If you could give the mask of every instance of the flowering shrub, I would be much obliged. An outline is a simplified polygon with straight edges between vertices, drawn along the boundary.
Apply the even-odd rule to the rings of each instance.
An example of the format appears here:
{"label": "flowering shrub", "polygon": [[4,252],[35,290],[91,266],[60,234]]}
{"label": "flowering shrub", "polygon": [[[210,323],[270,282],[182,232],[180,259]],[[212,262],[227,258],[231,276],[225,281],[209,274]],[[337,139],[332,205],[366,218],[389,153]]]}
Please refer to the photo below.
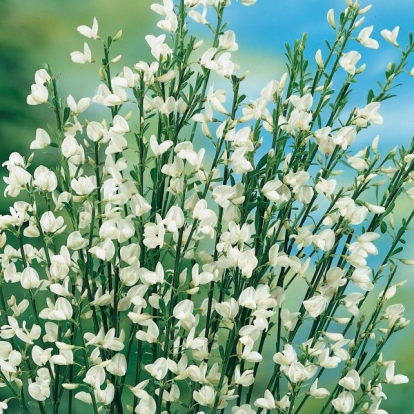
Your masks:
{"label": "flowering shrub", "polygon": [[[374,27],[361,28],[368,9],[351,0],[338,18],[331,9],[326,17],[334,36],[316,54],[315,71],[306,59],[306,36],[287,49],[287,72],[278,80],[269,81],[253,101],[239,92],[245,75],[239,76],[231,52],[238,50],[235,33],[227,29],[223,15],[230,0],[165,0],[150,7],[162,17],[157,26],[168,34],[146,36],[154,62],[139,61],[133,68],[118,66],[122,56],[112,57],[112,46],[122,38],[122,31],[103,41],[95,18],[91,27],[78,26],[80,34],[103,45],[103,56],[99,72],[102,82],[92,98],[59,97],[56,77],[49,66],[37,71],[27,104],[51,106],[56,116],[56,128],[38,129],[30,149],[54,155],[55,167],[33,166],[33,155],[26,159],[14,152],[4,164],[8,171],[6,197],[21,197],[0,220],[1,240],[1,309],[0,384],[9,395],[0,403],[1,413],[16,399],[22,412],[61,413],[66,400],[69,412],[145,413],[311,413],[387,413],[380,406],[389,385],[408,382],[407,376],[395,374],[395,360],[385,360],[381,354],[390,337],[407,325],[403,305],[389,302],[403,283],[394,282],[398,263],[414,264],[400,257],[404,236],[414,216],[411,210],[396,229],[393,211],[399,197],[414,200],[414,143],[380,157],[377,136],[368,147],[356,152],[351,147],[361,131],[384,122],[380,112],[381,101],[390,98],[395,79],[404,72],[414,45],[411,35],[405,48],[397,43],[398,29],[381,31],[382,36],[400,51],[400,61],[389,64],[378,90],[369,90],[366,104],[349,109],[351,87],[365,67],[352,44],[378,49],[378,41],[370,37]],[[187,31],[188,20],[209,27],[213,37],[208,45]],[[71,53],[71,60],[82,65],[95,62],[87,41],[81,50]],[[106,109],[105,119],[89,120],[85,115],[91,102]],[[215,76],[226,78],[230,89],[214,89]],[[381,248],[381,257],[376,266],[369,256],[377,255]],[[256,0],[239,0],[248,7]]]}

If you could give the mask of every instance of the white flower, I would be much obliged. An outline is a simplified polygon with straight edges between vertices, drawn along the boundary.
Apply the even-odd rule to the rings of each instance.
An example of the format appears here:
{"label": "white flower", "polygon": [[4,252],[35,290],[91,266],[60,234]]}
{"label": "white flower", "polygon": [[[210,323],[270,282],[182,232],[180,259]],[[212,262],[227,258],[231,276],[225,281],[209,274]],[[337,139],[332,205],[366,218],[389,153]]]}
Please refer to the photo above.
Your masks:
{"label": "white flower", "polygon": [[166,36],[167,35],[163,34],[157,37],[150,35],[145,36],[145,40],[146,40],[151,49],[151,53],[158,61],[160,58],[164,61],[172,52],[171,48],[166,44],[164,43]]}
{"label": "white flower", "polygon": [[279,205],[284,202],[289,201],[291,197],[291,193],[288,187],[279,180],[275,179],[276,180],[271,180],[266,183],[261,190],[265,197]]}
{"label": "white flower", "polygon": [[43,191],[50,192],[54,191],[57,187],[57,179],[55,173],[47,168],[43,166],[38,166],[34,172],[34,179],[33,184],[41,190]]}
{"label": "white flower", "polygon": [[170,232],[174,232],[176,231],[184,225],[185,220],[184,215],[182,209],[178,206],[172,206],[167,213],[164,220],[162,222],[166,227],[166,229]]}
{"label": "white flower", "polygon": [[157,140],[155,136],[156,135],[151,135],[150,140],[150,146],[152,151],[156,157],[157,157],[165,153],[173,144],[174,143],[170,140],[163,141],[161,144],[158,144]]}
{"label": "white flower", "polygon": [[222,49],[230,51],[237,51],[238,49],[238,44],[236,43],[236,39],[234,31],[230,30],[229,30],[225,32],[219,37],[219,47]]}
{"label": "white flower", "polygon": [[344,53],[340,58],[339,62],[342,68],[347,72],[352,75],[355,75],[356,71],[356,65],[360,58],[361,58],[361,54],[355,51],[350,51],[352,52]]}
{"label": "white flower", "polygon": [[71,305],[69,301],[65,298],[59,296],[54,305],[50,299],[51,298],[46,298],[46,300],[48,307],[41,310],[38,317],[45,319],[61,321],[66,320],[70,320],[73,314],[73,310]]}
{"label": "white flower", "polygon": [[318,295],[304,301],[303,300],[303,304],[308,313],[314,318],[320,315],[325,310],[327,303],[327,301],[324,296]]}
{"label": "white flower", "polygon": [[32,84],[31,87],[31,94],[27,96],[27,104],[32,105],[38,105],[44,103],[48,101],[48,91],[46,87],[44,85],[40,84]]}
{"label": "white flower", "polygon": [[168,366],[167,361],[165,358],[161,357],[154,361],[154,363],[145,365],[144,367],[149,374],[153,377],[159,381],[163,379],[166,375],[168,371]]}
{"label": "white flower", "polygon": [[72,188],[76,193],[77,194],[81,196],[86,196],[93,192],[95,190],[96,186],[96,180],[94,176],[87,176],[83,177],[79,177],[77,180],[75,178],[71,180],[71,186]]}
{"label": "white flower", "polygon": [[272,410],[276,409],[276,405],[275,400],[272,394],[269,390],[266,390],[264,394],[264,398],[258,398],[254,403],[255,406],[261,408]]}
{"label": "white flower", "polygon": [[385,29],[381,31],[381,35],[382,35],[384,39],[393,45],[397,47],[399,47],[399,45],[397,41],[397,39],[399,32],[399,26],[396,26],[392,31]]}
{"label": "white flower", "polygon": [[300,382],[307,380],[310,376],[310,374],[307,370],[300,362],[296,361],[290,365],[288,372],[288,375],[291,382],[295,383]]}
{"label": "white flower", "polygon": [[395,375],[394,376],[395,370],[395,361],[389,361],[384,363],[385,367],[386,365],[386,370],[385,374],[386,378],[386,382],[390,384],[395,384],[395,385],[409,382],[409,380],[407,376],[401,374]]}
{"label": "white flower", "polygon": [[22,277],[20,282],[24,289],[36,289],[40,284],[39,275],[36,270],[32,267],[25,267],[22,273]]}
{"label": "white flower", "polygon": [[193,396],[194,400],[200,404],[202,406],[208,406],[212,407],[214,404],[216,396],[216,393],[212,387],[207,385],[205,385],[201,387],[199,391],[195,391],[193,392]]}
{"label": "white flower", "polygon": [[36,133],[36,137],[34,141],[30,144],[30,149],[41,149],[45,148],[49,146],[51,141],[50,138],[49,134],[43,129],[39,128],[37,128]]}
{"label": "white flower", "polygon": [[87,26],[83,25],[77,27],[77,31],[81,34],[89,38],[94,39],[99,39],[98,30],[98,23],[95,17],[93,20],[93,24],[91,28]]}
{"label": "white flower", "polygon": [[346,414],[351,412],[354,406],[354,399],[353,395],[349,392],[345,391],[340,393],[336,399],[332,400],[332,404],[336,411],[340,413],[344,413]]}
{"label": "white flower", "polygon": [[318,388],[318,377],[313,383],[309,390],[309,395],[317,399],[320,399],[325,398],[330,395],[329,391],[327,389],[323,388]]}
{"label": "white flower", "polygon": [[54,212],[49,211],[45,211],[47,212],[43,213],[40,219],[40,224],[41,228],[44,233],[55,233],[59,231],[60,234],[66,227],[64,223],[64,218],[62,217],[58,217],[56,218],[53,213]]}
{"label": "white flower", "polygon": [[351,391],[358,391],[361,382],[360,377],[357,371],[353,369],[348,372],[345,377],[342,378],[338,383],[338,384],[346,389],[346,390]]}
{"label": "white flower", "polygon": [[[73,114],[78,114],[83,112],[89,107],[90,103],[90,98],[81,98],[77,104],[72,95],[68,95],[67,100],[68,107],[70,108]],[[88,127],[89,129],[89,125],[88,123]]]}
{"label": "white flower", "polygon": [[84,48],[83,53],[79,51],[75,51],[70,53],[71,58],[73,62],[81,64],[90,63],[92,62],[92,58],[91,51],[87,43],[85,41],[84,46]]}
{"label": "white flower", "polygon": [[376,40],[370,38],[370,36],[373,30],[374,26],[370,26],[361,30],[357,37],[357,41],[358,41],[364,46],[368,48],[376,49],[380,46]]}

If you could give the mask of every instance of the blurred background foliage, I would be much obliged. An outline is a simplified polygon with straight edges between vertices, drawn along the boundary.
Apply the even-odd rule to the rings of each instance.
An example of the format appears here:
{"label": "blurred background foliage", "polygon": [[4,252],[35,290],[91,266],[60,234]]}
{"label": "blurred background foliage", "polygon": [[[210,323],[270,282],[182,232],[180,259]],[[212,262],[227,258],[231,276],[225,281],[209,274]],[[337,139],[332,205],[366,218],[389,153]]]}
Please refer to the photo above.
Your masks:
{"label": "blurred background foliage", "polygon": [[[58,78],[62,97],[71,93],[77,100],[85,96],[92,96],[99,84],[98,65],[77,65],[71,62],[69,54],[75,50],[82,50],[85,39],[75,29],[82,24],[91,25],[94,16],[98,19],[100,36],[115,35],[119,29],[123,30],[122,44],[114,46],[114,55],[122,53],[121,69],[123,65],[131,66],[140,60],[153,61],[143,36],[150,34],[160,34],[156,24],[158,17],[150,9],[151,0],[32,0],[28,1],[10,0],[0,0],[0,164],[6,160],[11,152],[18,151],[26,156],[30,155],[29,144],[34,138],[36,129],[54,125],[54,114],[44,105],[33,107],[26,105],[26,97],[29,93],[35,71],[45,63],[50,64]],[[249,69],[250,73],[244,87],[249,98],[256,99],[261,88],[271,79],[279,78],[284,71],[283,43],[291,42],[305,31],[309,32],[310,60],[329,34],[330,29],[325,20],[326,10],[334,6],[338,16],[345,3],[322,0],[298,0],[282,3],[269,0],[258,0],[257,5],[247,9],[234,1],[227,16],[230,22],[229,28],[235,30],[240,47],[235,59],[241,66],[240,74]],[[382,48],[380,53],[364,49],[364,56],[369,62],[367,72],[363,81],[357,88],[368,91],[373,85],[372,77],[380,78],[388,62],[396,58],[396,51],[382,42],[379,33],[382,28],[392,29],[396,24],[401,24],[401,36],[406,37],[407,32],[413,29],[414,3],[406,0],[391,2],[379,0],[373,5],[378,8],[367,19],[367,24],[377,24],[374,38],[379,39]],[[414,401],[409,392],[413,390],[414,376],[414,330],[412,324],[400,335],[394,336],[383,359],[397,358],[397,372],[411,376],[411,383],[398,386],[385,386],[385,392],[390,398],[382,404],[389,413],[414,414]],[[406,87],[397,90],[401,98],[384,103],[382,112],[385,118],[384,129],[380,130],[385,150],[408,141],[414,130],[413,82],[405,78]],[[407,304],[407,318],[414,317],[414,278],[410,267],[403,267],[400,279],[410,279],[405,288],[400,290],[396,300]],[[397,216],[406,215],[412,204],[402,203],[396,207]],[[94,58],[99,62],[101,54],[98,43],[89,41]],[[413,236],[403,257],[413,258]],[[10,200],[0,202],[0,214],[7,213]],[[361,145],[368,145],[375,134],[374,130]],[[6,187],[1,179],[0,192]],[[199,34],[206,34],[205,30],[197,28]],[[364,103],[364,91],[359,95]]]}

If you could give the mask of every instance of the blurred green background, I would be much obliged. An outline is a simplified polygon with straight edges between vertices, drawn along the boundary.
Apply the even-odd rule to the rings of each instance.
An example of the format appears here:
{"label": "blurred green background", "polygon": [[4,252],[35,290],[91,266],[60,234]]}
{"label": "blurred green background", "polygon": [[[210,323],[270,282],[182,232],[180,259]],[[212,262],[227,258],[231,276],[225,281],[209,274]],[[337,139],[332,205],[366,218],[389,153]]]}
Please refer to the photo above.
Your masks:
{"label": "blurred green background", "polygon": [[[54,124],[53,114],[44,106],[31,107],[26,104],[26,97],[29,93],[35,71],[44,63],[49,63],[58,76],[62,97],[70,93],[77,99],[86,96],[92,96],[99,84],[98,65],[78,65],[71,62],[69,54],[75,50],[82,50],[85,38],[76,32],[76,27],[82,24],[91,25],[94,16],[99,20],[99,33],[103,36],[116,34],[119,29],[123,29],[123,38],[114,48],[113,54],[122,53],[122,64],[130,66],[141,60],[152,61],[144,38],[146,34],[161,34],[155,23],[160,19],[150,9],[151,0],[74,0],[70,1],[56,0],[0,0],[0,164],[4,162],[12,151],[18,151],[26,156],[30,155],[29,144],[34,138],[36,128]],[[241,66],[240,73],[251,70],[244,88],[250,99],[258,98],[261,89],[269,80],[279,78],[284,71],[283,46],[285,42],[291,42],[305,31],[309,32],[310,60],[318,48],[323,46],[323,39],[331,34],[325,19],[326,13],[332,2],[324,0],[299,0],[288,2],[269,0],[258,0],[258,4],[250,8],[244,7],[234,1],[226,17],[230,22],[229,28],[236,31],[239,47],[234,59]],[[378,0],[371,15],[367,16],[366,25],[377,24],[373,37],[380,41],[381,53],[364,50],[364,56],[368,62],[367,73],[361,86],[361,99],[365,103],[365,93],[373,84],[371,76],[380,76],[389,61],[396,58],[396,52],[381,39],[379,32],[382,28],[391,29],[401,22],[401,36],[405,36],[412,27],[414,12],[413,3],[401,0],[396,4]],[[394,146],[408,141],[414,130],[413,81],[405,77],[406,87],[396,91],[402,93],[400,98],[384,105],[382,113],[385,118],[384,129],[378,129],[383,143],[382,150],[388,150]],[[400,335],[396,335],[385,352],[384,359],[397,358],[397,373],[409,375],[414,382],[414,323]],[[386,387],[385,391],[390,397],[382,406],[391,414],[398,413],[407,414],[414,413],[414,399],[409,395],[413,388],[412,383],[404,385]],[[412,299],[414,286],[412,270],[408,267],[401,270],[401,278],[409,279],[409,283],[399,292],[397,301],[407,304],[407,318],[414,318],[414,303]],[[101,55],[97,42],[88,41],[94,55],[98,61]],[[413,206],[402,203],[397,210],[404,215]],[[366,146],[376,133],[375,128],[359,145]],[[412,242],[403,257],[414,258]],[[2,201],[0,205],[0,214],[7,213],[8,205]],[[337,13],[344,8],[344,2],[334,2]],[[0,190],[2,194],[5,186],[1,179]]]}

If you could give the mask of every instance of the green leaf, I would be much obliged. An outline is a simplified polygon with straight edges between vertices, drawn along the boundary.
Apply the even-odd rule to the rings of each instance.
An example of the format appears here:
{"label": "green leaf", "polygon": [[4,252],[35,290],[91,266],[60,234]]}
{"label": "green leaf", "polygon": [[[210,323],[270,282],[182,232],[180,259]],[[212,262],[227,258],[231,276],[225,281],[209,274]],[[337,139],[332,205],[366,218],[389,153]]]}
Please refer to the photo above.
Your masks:
{"label": "green leaf", "polygon": [[391,256],[395,256],[396,255],[402,251],[403,251],[403,247],[401,246],[392,251]]}
{"label": "green leaf", "polygon": [[150,170],[150,175],[152,180],[154,184],[156,184],[158,180],[157,179],[157,167],[156,169],[155,167]]}
{"label": "green leaf", "polygon": [[71,111],[69,107],[65,107],[64,109],[63,120],[63,124],[65,124],[69,118],[71,113]]}

